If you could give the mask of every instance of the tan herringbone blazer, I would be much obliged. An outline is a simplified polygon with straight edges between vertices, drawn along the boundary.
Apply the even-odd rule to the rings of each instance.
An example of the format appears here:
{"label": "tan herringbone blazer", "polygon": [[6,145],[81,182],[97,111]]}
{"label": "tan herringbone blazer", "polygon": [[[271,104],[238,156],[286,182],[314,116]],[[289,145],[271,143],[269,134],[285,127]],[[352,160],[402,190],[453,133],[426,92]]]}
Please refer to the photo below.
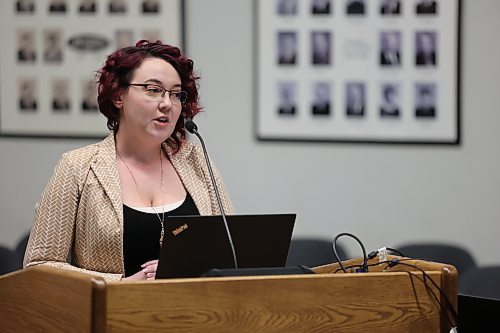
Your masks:
{"label": "tan herringbone blazer", "polygon": [[[124,275],[123,241],[123,207],[120,182],[116,156],[114,136],[111,134],[101,142],[65,153],[59,162],[36,208],[35,217],[24,260],[25,267],[41,264],[70,269],[101,276],[108,280],[118,280]],[[172,156],[170,148],[166,148],[173,165],[202,215],[220,214],[203,153],[199,145],[186,141],[179,152]],[[229,214],[233,214],[233,208],[218,173],[214,170],[225,212]]]}

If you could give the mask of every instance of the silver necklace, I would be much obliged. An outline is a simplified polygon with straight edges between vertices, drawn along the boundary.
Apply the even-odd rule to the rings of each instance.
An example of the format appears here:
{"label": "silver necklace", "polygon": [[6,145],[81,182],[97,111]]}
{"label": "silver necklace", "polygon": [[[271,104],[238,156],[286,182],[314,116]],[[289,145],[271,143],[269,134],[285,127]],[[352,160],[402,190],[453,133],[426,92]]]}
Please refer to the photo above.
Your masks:
{"label": "silver necklace", "polygon": [[[164,201],[162,210],[162,214],[161,218],[160,215],[153,206],[153,202],[150,203],[150,206],[156,214],[158,218],[161,225],[161,230],[159,242],[161,248],[165,231],[164,227],[165,213],[165,199]],[[133,180],[138,194],[142,201],[146,202],[145,201],[140,191],[136,180],[131,170],[125,161],[121,156],[117,149],[116,151],[117,155],[124,164],[131,176]],[[160,146],[160,171],[161,191],[163,195],[165,193],[164,188],[163,164],[162,159],[163,161],[161,148]]]}

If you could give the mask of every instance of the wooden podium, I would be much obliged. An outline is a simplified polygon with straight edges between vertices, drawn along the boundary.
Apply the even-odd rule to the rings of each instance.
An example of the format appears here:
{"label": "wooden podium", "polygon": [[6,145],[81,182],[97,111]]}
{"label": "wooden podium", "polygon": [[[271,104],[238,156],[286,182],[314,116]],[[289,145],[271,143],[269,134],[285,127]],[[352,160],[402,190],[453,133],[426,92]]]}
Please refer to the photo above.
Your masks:
{"label": "wooden podium", "polygon": [[[434,285],[423,283],[423,274],[417,270],[406,266],[398,266],[383,272],[385,265],[370,267],[370,273],[333,273],[339,269],[337,263],[314,268],[318,274],[304,275],[232,277],[160,280],[144,282],[128,282],[106,283],[100,278],[71,271],[39,266],[0,276],[0,332],[121,332],[308,332],[369,332],[400,333],[405,332],[448,333],[451,327],[446,307],[446,301]],[[445,293],[455,309],[457,305],[457,271],[453,266],[430,262],[404,259],[409,263],[424,269]],[[360,260],[352,260],[343,263],[347,267]],[[437,302],[434,295],[438,297],[442,307]]]}

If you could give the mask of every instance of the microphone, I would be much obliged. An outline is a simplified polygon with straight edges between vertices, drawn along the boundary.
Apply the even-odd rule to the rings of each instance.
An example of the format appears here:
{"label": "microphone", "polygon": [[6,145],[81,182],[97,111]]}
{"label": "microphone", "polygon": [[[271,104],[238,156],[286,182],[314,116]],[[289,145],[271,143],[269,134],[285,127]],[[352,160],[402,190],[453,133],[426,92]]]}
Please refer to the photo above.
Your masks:
{"label": "microphone", "polygon": [[222,203],[218,189],[213,172],[206,148],[203,140],[201,136],[198,132],[197,125],[191,120],[187,120],[185,123],[185,128],[191,133],[197,136],[201,144],[206,162],[210,176],[212,185],[215,193],[218,205],[224,224],[231,248],[235,268],[237,269],[238,265],[237,261],[236,254],[232,238],[229,229]]}

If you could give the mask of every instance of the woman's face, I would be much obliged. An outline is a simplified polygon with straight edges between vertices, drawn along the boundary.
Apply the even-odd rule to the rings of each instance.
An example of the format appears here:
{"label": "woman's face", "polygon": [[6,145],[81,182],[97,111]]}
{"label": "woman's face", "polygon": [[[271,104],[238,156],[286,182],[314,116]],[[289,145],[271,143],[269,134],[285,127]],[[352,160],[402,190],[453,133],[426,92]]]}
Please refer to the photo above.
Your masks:
{"label": "woman's face", "polygon": [[138,84],[150,84],[151,86],[147,88],[142,86],[130,86],[122,92],[120,100],[115,101],[115,105],[120,109],[120,121],[119,132],[124,132],[137,137],[141,137],[145,136],[156,140],[160,143],[164,141],[171,136],[174,130],[182,109],[182,105],[179,101],[175,101],[174,94],[170,99],[168,91],[162,96],[152,94],[146,90],[151,88],[156,89],[151,91],[161,91],[161,88],[175,92],[181,91],[181,80],[179,75],[172,65],[160,58],[146,58],[142,63],[135,71],[129,83]]}

